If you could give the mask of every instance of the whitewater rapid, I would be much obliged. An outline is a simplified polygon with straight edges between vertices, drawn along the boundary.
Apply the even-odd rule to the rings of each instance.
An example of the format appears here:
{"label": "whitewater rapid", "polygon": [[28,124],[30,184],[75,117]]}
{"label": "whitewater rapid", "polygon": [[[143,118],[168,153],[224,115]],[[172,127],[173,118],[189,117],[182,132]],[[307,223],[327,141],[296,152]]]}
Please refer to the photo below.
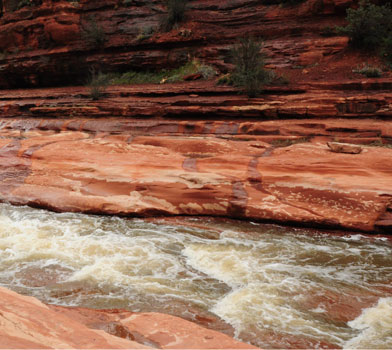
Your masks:
{"label": "whitewater rapid", "polygon": [[[170,313],[185,317],[190,308],[214,314],[234,327],[236,336],[264,348],[289,347],[293,344],[291,338],[310,340],[321,347],[326,343],[346,348],[392,348],[392,245],[386,238],[374,238],[361,235],[333,236],[301,229],[205,218],[184,219],[184,225],[164,222],[64,213],[60,214],[24,207],[16,207],[0,203],[0,284],[21,293],[34,296],[47,303],[98,308],[125,308],[135,311],[157,311]],[[336,315],[334,304],[341,303],[344,312],[351,312],[349,320]],[[353,305],[361,305],[361,310],[351,313]]]}

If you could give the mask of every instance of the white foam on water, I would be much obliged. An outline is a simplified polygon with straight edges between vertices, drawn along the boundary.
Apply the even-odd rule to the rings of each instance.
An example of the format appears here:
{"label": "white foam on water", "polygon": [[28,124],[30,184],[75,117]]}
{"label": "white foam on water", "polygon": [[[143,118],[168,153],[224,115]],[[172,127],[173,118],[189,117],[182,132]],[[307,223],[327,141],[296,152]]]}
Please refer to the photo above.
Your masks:
{"label": "white foam on water", "polygon": [[377,304],[373,307],[365,309],[355,320],[349,322],[348,325],[353,329],[358,331],[358,335],[354,337],[344,344],[345,349],[392,349],[392,297],[388,297],[386,298],[380,298]]}
{"label": "white foam on water", "polygon": [[55,264],[67,269],[68,273],[61,275],[60,280],[64,283],[83,281],[114,286],[136,293],[174,295],[191,300],[196,300],[207,307],[211,302],[209,296],[213,290],[203,291],[193,287],[193,280],[201,275],[187,269],[180,255],[184,240],[191,239],[196,242],[199,238],[182,234],[172,235],[168,232],[161,232],[163,227],[138,221],[143,228],[138,227],[135,223],[115,218],[110,218],[72,214],[58,214],[24,208],[9,208],[3,204],[0,213],[0,257],[3,283],[24,285],[23,280],[16,278],[25,267],[25,262],[34,263],[42,269],[50,259]]}
{"label": "white foam on water", "polygon": [[268,329],[296,335],[316,338],[320,337],[335,344],[342,344],[350,335],[346,330],[323,322],[312,316],[316,313],[320,313],[320,310],[310,312],[305,312],[296,306],[296,298],[309,291],[317,288],[317,284],[312,281],[311,276],[316,276],[322,272],[322,268],[292,265],[289,260],[282,258],[283,262],[271,262],[269,257],[264,258],[256,248],[247,251],[242,247],[237,249],[217,243],[212,243],[207,248],[200,244],[189,245],[183,252],[188,258],[188,263],[203,272],[230,285],[234,290],[217,302],[211,310],[236,328],[237,335],[256,325],[260,329]]}
{"label": "white foam on water", "polygon": [[[224,224],[211,219],[207,224],[215,234],[208,234],[208,230],[164,224],[154,224],[140,219],[128,220],[112,217],[104,217],[65,213],[61,214],[23,207],[17,208],[0,203],[0,284],[39,297],[44,301],[61,304],[89,306],[90,300],[95,299],[93,307],[134,307],[136,311],[143,311],[146,306],[156,304],[164,310],[167,304],[177,303],[179,310],[190,303],[212,312],[234,326],[238,335],[252,328],[254,332],[268,330],[329,342],[338,346],[363,344],[362,335],[371,330],[381,336],[380,344],[389,343],[388,319],[378,328],[366,320],[345,324],[328,321],[328,309],[325,303],[313,304],[310,296],[324,298],[331,294],[357,297],[355,293],[385,297],[382,287],[392,279],[392,249],[388,242],[369,240],[364,235],[354,235],[350,238],[302,235],[300,229],[271,228],[255,223],[246,224],[233,222]],[[380,312],[390,312],[389,308],[380,306]],[[216,232],[221,232],[220,237],[211,240],[207,237],[216,237]]]}
{"label": "white foam on water", "polygon": [[[260,236],[260,240],[245,240],[231,231],[225,231],[220,240],[206,245],[202,242],[186,246],[183,252],[191,266],[214,278],[222,281],[232,287],[232,291],[216,303],[212,311],[236,328],[237,335],[257,325],[260,330],[268,329],[307,338],[320,339],[342,347],[354,334],[350,327],[339,324],[325,322],[323,315],[328,315],[325,306],[321,304],[305,311],[302,306],[308,295],[328,295],[329,291],[338,294],[343,294],[347,291],[363,290],[365,294],[374,287],[373,282],[385,278],[392,279],[391,247],[371,244],[358,244],[356,240],[352,243],[340,238],[325,238],[320,241],[308,237],[278,236],[269,235]],[[385,266],[380,266],[385,261]]]}

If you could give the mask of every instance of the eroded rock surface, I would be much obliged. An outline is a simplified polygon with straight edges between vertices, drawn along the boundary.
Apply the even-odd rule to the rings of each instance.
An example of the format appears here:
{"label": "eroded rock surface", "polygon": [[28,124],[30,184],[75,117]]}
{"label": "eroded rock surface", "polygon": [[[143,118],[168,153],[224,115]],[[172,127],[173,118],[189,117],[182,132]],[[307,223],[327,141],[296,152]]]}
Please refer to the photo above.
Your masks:
{"label": "eroded rock surface", "polygon": [[[349,122],[336,120],[288,121],[281,127],[282,122],[213,121],[201,120],[190,122],[121,119],[93,120],[68,119],[62,120],[13,119],[3,121],[0,152],[2,181],[1,198],[14,204],[26,204],[64,211],[125,215],[211,215],[337,227],[367,231],[374,231],[381,227],[388,229],[388,214],[392,196],[390,163],[392,149],[381,147],[363,147],[362,153],[353,155],[330,152],[320,130],[336,130],[343,133],[348,130],[358,137],[358,130],[377,130],[372,135],[388,134],[392,128],[391,122],[355,121],[355,132],[348,127]],[[307,142],[290,145],[291,140],[296,142],[302,134],[314,136],[298,140]],[[281,135],[298,135],[292,139],[288,137],[281,145]],[[364,131],[364,136],[370,136],[369,131]],[[262,133],[270,134],[268,139]]]}

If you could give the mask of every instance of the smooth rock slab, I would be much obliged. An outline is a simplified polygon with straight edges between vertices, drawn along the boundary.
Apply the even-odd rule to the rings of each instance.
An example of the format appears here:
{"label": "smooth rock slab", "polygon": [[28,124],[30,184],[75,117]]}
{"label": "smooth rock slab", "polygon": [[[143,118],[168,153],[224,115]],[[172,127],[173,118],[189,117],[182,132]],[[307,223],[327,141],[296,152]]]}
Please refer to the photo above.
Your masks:
{"label": "smooth rock slab", "polygon": [[0,153],[1,199],[16,204],[27,204],[62,211],[124,215],[154,216],[159,215],[207,215],[220,216],[348,228],[354,230],[375,231],[377,221],[384,217],[392,197],[390,160],[392,156],[392,150],[387,148],[366,147],[361,154],[354,155],[330,152],[325,143],[302,143],[287,147],[275,148],[262,141],[228,140],[211,136],[136,136],[129,132],[110,134],[93,134],[77,131],[50,133],[43,131],[24,132],[22,140],[11,130],[2,133]]}
{"label": "smooth rock slab", "polygon": [[93,310],[78,308],[69,308],[46,305],[34,298],[20,295],[12,291],[0,287],[0,349],[144,349],[153,348],[176,349],[256,349],[254,346],[240,342],[226,335],[200,326],[177,317],[156,313],[134,313],[126,311],[108,310]]}
{"label": "smooth rock slab", "polygon": [[76,322],[69,318],[57,313],[36,299],[31,297],[22,296],[13,292],[0,287],[0,348],[5,349],[49,349],[53,348],[62,349],[100,349],[104,348],[113,349],[143,349],[150,348],[139,343],[113,336],[101,330],[92,330],[81,324]]}

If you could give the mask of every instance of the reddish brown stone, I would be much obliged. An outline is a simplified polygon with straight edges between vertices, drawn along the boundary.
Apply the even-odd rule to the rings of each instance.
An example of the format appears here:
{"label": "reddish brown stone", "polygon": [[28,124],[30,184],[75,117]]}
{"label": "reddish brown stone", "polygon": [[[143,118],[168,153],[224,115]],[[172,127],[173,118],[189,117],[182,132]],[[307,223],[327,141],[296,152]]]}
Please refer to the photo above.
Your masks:
{"label": "reddish brown stone", "polygon": [[330,150],[336,153],[337,153],[358,154],[362,152],[362,147],[357,145],[343,143],[335,142],[327,142],[327,146],[328,146]]}
{"label": "reddish brown stone", "polygon": [[190,81],[197,80],[202,78],[202,75],[199,73],[193,73],[195,74],[190,74],[183,77],[183,80],[186,81]]}
{"label": "reddish brown stone", "polygon": [[59,44],[67,44],[71,42],[79,39],[80,35],[80,30],[78,24],[61,24],[57,22],[53,21],[45,24],[45,29],[51,39],[55,42]]}

